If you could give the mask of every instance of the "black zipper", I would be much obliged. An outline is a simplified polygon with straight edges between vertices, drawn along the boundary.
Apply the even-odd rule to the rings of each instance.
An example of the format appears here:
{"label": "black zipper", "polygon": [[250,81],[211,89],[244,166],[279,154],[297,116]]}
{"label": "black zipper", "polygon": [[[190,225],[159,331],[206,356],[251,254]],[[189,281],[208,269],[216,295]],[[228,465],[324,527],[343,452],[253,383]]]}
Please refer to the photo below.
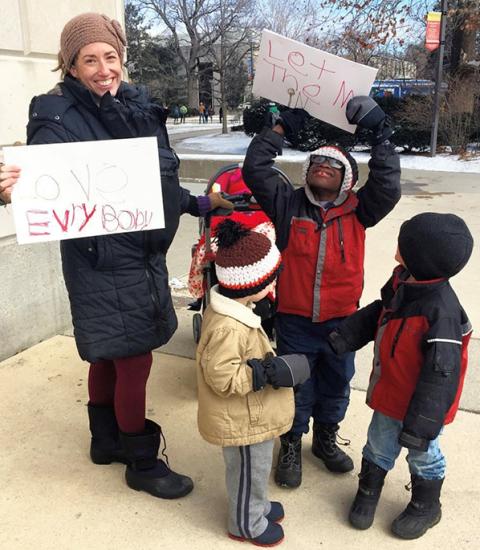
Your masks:
{"label": "black zipper", "polygon": [[392,359],[394,356],[395,350],[402,331],[406,321],[406,318],[403,318],[400,325],[398,330],[397,331],[393,340],[390,357],[391,355]]}
{"label": "black zipper", "polygon": [[150,245],[150,241],[151,235],[149,231],[143,232],[144,246],[144,268],[149,290],[150,296],[154,306],[157,316],[159,316],[160,312],[160,308],[159,301],[156,289],[148,262],[148,258],[151,249]]}
{"label": "black zipper", "polygon": [[346,262],[344,246],[344,240],[342,223],[340,218],[337,218],[339,231],[339,241],[341,253],[342,263]]}

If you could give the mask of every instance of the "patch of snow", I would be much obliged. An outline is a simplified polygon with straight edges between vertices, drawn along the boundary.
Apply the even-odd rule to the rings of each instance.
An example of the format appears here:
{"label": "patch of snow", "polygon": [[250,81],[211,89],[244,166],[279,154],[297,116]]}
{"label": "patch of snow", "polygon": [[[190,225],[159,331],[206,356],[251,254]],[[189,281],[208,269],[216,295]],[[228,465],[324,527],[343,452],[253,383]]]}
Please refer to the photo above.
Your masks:
{"label": "patch of snow", "polygon": [[[180,143],[183,150],[189,149],[198,154],[179,154],[180,158],[191,159],[199,158],[213,160],[222,158],[227,162],[240,162],[245,154],[252,138],[242,133],[218,134],[213,133],[207,135],[185,139]],[[458,172],[480,173],[480,157],[462,161],[457,155],[450,155],[441,153],[432,158],[425,155],[400,155],[401,167],[405,169]],[[309,153],[307,153],[284,147],[282,158],[294,161],[303,162]],[[370,157],[370,153],[353,151],[353,157],[360,163],[367,163]],[[206,152],[210,154],[201,153]]]}

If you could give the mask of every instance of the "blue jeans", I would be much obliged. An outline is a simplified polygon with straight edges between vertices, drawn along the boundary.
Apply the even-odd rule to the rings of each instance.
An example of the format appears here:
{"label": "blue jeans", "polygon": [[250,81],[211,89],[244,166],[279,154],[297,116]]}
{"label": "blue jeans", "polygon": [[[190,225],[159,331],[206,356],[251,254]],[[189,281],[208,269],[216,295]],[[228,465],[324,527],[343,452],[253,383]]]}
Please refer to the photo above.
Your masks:
{"label": "blue jeans", "polygon": [[[388,471],[392,469],[402,449],[398,442],[398,438],[403,426],[403,422],[392,418],[375,411],[368,429],[367,442],[363,449],[363,455],[367,460]],[[406,457],[409,467],[410,473],[425,479],[443,479],[445,475],[446,463],[445,458],[439,447],[438,437],[431,441],[428,450],[424,452],[409,449]]]}
{"label": "blue jeans", "polygon": [[350,381],[354,374],[354,353],[349,353],[339,356],[334,353],[327,341],[328,334],[339,325],[343,318],[332,319],[321,323],[314,323],[308,318],[295,315],[278,313],[275,317],[275,324],[278,354],[299,353],[305,354],[309,361],[311,372],[311,378],[295,389],[295,416],[291,432],[298,434],[308,433],[310,417],[313,417],[315,423],[322,423],[335,424],[343,420],[349,403],[350,387]]}

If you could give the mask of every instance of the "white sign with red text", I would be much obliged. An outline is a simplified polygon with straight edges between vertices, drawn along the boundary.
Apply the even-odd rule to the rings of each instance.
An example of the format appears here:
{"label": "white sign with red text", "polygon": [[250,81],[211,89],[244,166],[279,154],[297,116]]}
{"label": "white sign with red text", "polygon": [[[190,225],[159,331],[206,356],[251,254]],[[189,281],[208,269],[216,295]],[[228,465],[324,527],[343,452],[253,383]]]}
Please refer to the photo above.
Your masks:
{"label": "white sign with red text", "polygon": [[18,244],[23,244],[135,231],[164,228],[164,215],[157,142],[155,137],[144,138],[8,147],[4,148],[5,163],[19,166],[23,170],[12,196],[12,205]]}
{"label": "white sign with red text", "polygon": [[378,70],[325,52],[267,30],[263,30],[259,53],[257,57],[253,87],[254,94],[293,108],[303,108],[313,116],[319,119],[343,129],[351,133],[355,132],[356,126],[348,123],[345,114],[346,103],[354,96],[363,95],[368,96]]}

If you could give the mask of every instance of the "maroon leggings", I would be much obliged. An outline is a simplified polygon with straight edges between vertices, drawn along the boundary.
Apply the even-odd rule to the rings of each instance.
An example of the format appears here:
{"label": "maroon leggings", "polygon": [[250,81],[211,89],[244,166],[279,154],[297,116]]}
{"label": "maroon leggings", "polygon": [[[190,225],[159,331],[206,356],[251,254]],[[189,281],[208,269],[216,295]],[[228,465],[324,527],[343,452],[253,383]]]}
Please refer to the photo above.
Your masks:
{"label": "maroon leggings", "polygon": [[139,433],[145,430],[145,416],[146,386],[152,363],[152,353],[111,360],[103,360],[90,364],[88,383],[89,399],[90,403],[96,405],[113,405],[116,418],[121,431],[127,433]]}

